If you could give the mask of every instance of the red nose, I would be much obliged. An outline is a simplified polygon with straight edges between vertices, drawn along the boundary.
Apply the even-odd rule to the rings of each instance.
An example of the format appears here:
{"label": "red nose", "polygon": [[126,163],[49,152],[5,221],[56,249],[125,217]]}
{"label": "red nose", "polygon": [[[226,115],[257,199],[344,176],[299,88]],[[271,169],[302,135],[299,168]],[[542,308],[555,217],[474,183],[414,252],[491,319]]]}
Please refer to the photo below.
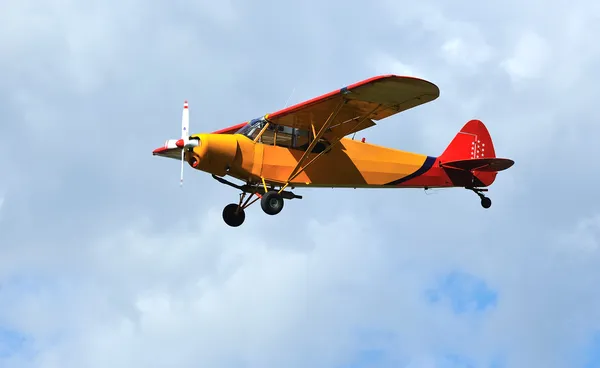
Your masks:
{"label": "red nose", "polygon": [[176,146],[179,148],[183,148],[184,146],[184,141],[183,139],[179,139],[176,143]]}

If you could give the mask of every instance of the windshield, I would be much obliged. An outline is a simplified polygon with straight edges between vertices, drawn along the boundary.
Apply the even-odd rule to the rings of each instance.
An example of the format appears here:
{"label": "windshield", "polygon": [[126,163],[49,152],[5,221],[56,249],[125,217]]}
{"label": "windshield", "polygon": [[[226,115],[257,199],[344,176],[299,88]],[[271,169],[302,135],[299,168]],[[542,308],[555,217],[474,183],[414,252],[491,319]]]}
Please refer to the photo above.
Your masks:
{"label": "windshield", "polygon": [[263,116],[262,118],[257,118],[253,119],[246,125],[237,131],[236,134],[241,134],[251,139],[253,139],[259,134],[261,129],[263,128],[266,121]]}

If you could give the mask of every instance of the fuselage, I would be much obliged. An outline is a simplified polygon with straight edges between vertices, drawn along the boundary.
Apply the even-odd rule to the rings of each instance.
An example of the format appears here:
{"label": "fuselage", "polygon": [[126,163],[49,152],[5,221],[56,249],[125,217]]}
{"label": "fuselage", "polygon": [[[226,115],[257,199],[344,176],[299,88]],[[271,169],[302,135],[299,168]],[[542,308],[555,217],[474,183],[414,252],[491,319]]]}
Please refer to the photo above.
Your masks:
{"label": "fuselage", "polygon": [[[310,153],[302,165],[305,169],[289,183],[291,187],[352,187],[356,188],[377,187],[446,187],[455,185],[436,161],[435,157],[380,146],[347,138],[343,138],[329,150],[311,163],[318,153]],[[219,176],[229,175],[243,181],[259,183],[264,179],[267,183],[278,185],[286,183],[305,151],[256,142],[241,134],[198,134],[201,143],[190,152],[186,152],[186,160],[196,169]]]}

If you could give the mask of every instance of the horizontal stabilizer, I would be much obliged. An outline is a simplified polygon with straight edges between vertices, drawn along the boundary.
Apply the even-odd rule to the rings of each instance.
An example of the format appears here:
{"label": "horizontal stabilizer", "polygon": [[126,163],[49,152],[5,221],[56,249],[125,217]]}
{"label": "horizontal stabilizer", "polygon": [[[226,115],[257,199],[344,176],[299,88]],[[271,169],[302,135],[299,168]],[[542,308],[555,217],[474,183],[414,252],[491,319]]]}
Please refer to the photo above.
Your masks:
{"label": "horizontal stabilizer", "polygon": [[496,172],[505,170],[514,165],[514,161],[509,159],[503,158],[478,158],[474,159],[469,159],[452,161],[444,162],[439,165],[444,168],[461,170],[466,171],[474,171],[474,170],[482,172]]}

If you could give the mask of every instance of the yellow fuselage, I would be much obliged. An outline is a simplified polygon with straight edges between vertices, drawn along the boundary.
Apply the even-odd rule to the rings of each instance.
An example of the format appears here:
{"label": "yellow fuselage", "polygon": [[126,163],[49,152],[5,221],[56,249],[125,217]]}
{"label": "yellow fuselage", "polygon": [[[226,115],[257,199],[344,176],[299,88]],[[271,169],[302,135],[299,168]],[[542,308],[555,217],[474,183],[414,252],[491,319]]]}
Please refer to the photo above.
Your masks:
{"label": "yellow fuselage", "polygon": [[[434,157],[379,146],[350,139],[344,137],[339,143],[333,146],[329,152],[323,154],[290,182],[290,186],[331,187],[377,187],[389,185],[424,168],[426,161],[429,162],[427,182],[416,186],[444,186],[452,184],[436,174],[437,168],[433,166],[431,160],[435,161]],[[186,152],[186,159],[189,163],[195,158],[197,162],[196,169],[219,176],[229,175],[243,181],[259,183],[264,179],[268,183],[277,185],[286,183],[305,151],[255,142],[241,134],[198,134],[201,143],[190,152]],[[306,166],[318,153],[311,153],[301,166]]]}

